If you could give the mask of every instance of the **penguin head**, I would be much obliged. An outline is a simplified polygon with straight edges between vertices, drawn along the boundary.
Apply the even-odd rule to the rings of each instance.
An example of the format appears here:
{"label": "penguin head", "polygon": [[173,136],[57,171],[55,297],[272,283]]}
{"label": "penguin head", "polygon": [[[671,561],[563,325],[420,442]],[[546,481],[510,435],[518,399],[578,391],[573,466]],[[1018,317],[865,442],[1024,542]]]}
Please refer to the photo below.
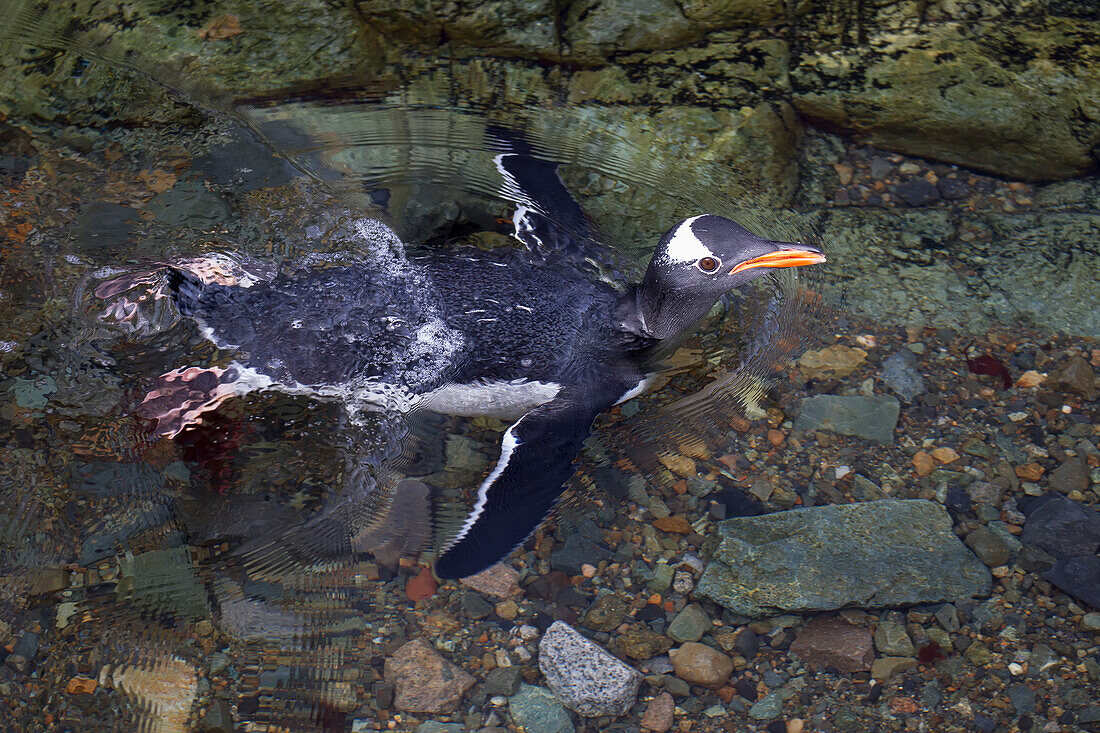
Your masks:
{"label": "penguin head", "polygon": [[820,249],[809,245],[769,240],[758,236],[736,222],[716,215],[701,215],[684,220],[669,230],[659,242],[650,266],[659,270],[663,285],[674,290],[692,291],[706,294],[714,298],[767,273],[769,268],[780,268],[821,263],[826,260]]}
{"label": "penguin head", "polygon": [[734,221],[715,215],[700,215],[684,220],[669,230],[659,242],[639,290],[639,301],[646,332],[658,338],[667,338],[680,332],[705,315],[721,295],[767,273],[771,269],[823,263],[826,259],[820,249],[809,245],[769,240],[758,236]]}

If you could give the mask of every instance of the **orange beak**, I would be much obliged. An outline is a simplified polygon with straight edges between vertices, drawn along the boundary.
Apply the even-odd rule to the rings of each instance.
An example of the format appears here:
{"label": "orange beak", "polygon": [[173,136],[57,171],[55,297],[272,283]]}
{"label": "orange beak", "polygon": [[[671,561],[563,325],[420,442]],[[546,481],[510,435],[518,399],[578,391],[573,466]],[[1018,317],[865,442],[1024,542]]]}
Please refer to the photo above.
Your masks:
{"label": "orange beak", "polygon": [[826,262],[824,254],[815,249],[805,248],[807,249],[782,249],[741,262],[732,269],[729,274],[733,275],[749,269],[761,267],[768,268],[782,268],[817,264]]}

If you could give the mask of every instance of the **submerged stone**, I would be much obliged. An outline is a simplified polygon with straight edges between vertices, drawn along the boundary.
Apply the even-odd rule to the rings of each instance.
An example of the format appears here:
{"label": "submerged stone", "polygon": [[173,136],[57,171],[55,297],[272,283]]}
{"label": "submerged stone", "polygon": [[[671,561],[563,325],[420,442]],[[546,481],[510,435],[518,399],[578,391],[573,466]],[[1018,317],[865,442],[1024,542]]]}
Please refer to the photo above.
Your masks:
{"label": "submerged stone", "polygon": [[884,443],[891,443],[900,412],[900,404],[896,398],[883,396],[845,396],[821,395],[802,399],[798,403],[798,416],[793,427],[803,431],[821,429],[845,435],[860,437]]}
{"label": "submerged stone", "polygon": [[951,520],[942,506],[926,500],[884,500],[846,505],[817,507],[729,520],[716,525],[721,539],[695,593],[715,601],[736,613],[753,617],[769,616],[788,611],[805,612],[853,607],[874,608],[962,599],[989,594],[991,580],[989,571],[951,531]]}
{"label": "submerged stone", "polygon": [[584,716],[622,715],[627,712],[636,700],[641,676],[636,670],[622,662],[562,621],[556,621],[546,632],[539,644],[539,666],[551,691],[569,707]]}

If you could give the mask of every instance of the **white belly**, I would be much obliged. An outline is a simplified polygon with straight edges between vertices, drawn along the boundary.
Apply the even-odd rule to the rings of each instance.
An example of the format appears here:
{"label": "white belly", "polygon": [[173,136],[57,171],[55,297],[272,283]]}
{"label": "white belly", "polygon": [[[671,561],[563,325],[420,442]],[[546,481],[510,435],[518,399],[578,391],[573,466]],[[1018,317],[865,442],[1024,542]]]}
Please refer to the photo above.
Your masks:
{"label": "white belly", "polygon": [[415,401],[414,407],[462,417],[495,417],[506,420],[515,420],[535,408],[553,399],[561,389],[559,384],[546,382],[516,380],[507,382],[490,382],[459,384],[448,384],[418,397]]}

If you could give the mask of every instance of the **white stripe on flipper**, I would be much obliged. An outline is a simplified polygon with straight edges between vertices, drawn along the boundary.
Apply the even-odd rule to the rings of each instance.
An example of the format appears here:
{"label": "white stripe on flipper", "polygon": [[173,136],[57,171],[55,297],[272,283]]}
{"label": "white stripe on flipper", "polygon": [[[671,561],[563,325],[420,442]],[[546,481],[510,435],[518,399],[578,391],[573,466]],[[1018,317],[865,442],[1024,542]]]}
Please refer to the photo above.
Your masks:
{"label": "white stripe on flipper", "polygon": [[494,163],[504,182],[500,190],[502,197],[517,203],[541,213],[541,209],[528,195],[522,188],[513,174],[503,164],[504,159],[515,154],[501,154],[494,157]]}
{"label": "white stripe on flipper", "polygon": [[477,500],[462,527],[448,543],[444,549],[444,553],[452,548],[466,536],[480,517],[487,502],[487,495],[492,486],[507,467],[514,449],[523,444],[513,432],[519,425],[523,417],[506,430],[503,436],[501,444],[501,454],[496,465],[479,487]]}
{"label": "white stripe on flipper", "polygon": [[701,242],[692,230],[692,224],[703,215],[699,215],[688,219],[681,223],[675,230],[668,243],[664,248],[664,258],[672,262],[680,263],[687,262],[693,262],[703,257],[714,256],[714,253]]}

